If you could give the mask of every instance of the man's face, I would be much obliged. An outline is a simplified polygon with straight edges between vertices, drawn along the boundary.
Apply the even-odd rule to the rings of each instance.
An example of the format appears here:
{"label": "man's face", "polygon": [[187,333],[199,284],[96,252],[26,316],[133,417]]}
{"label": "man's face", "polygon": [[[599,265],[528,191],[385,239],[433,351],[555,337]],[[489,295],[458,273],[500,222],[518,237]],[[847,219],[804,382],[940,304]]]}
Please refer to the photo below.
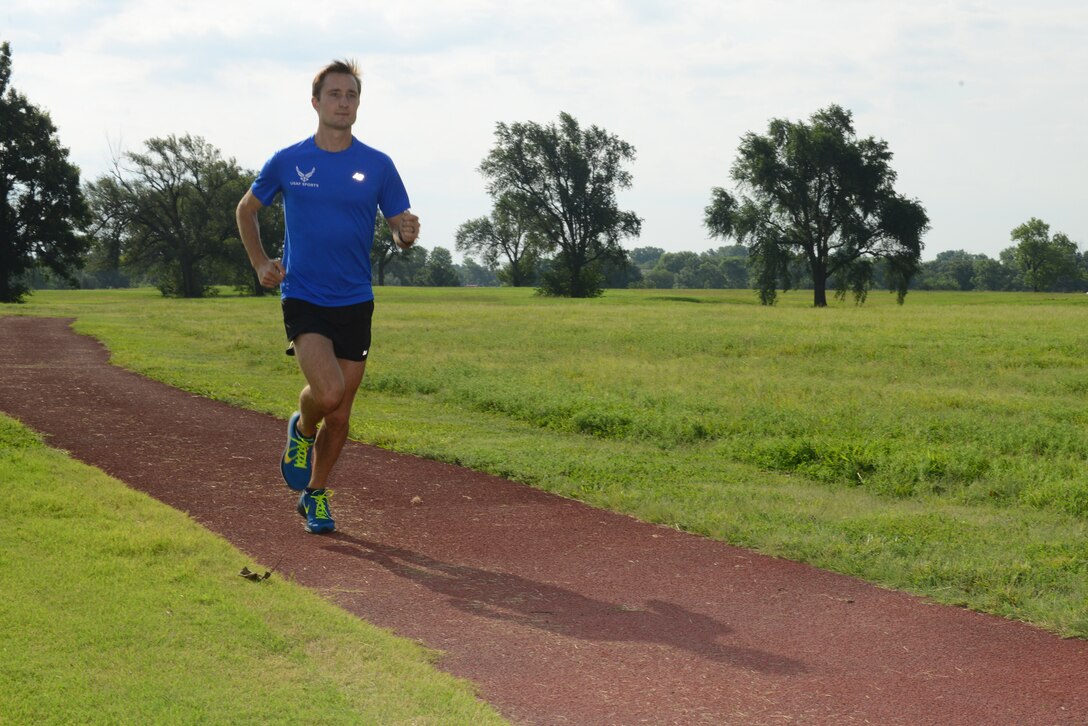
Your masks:
{"label": "man's face", "polygon": [[360,102],[359,94],[355,78],[349,74],[332,73],[326,76],[320,93],[320,97],[312,100],[313,107],[317,111],[320,124],[338,130],[350,130],[355,121]]}

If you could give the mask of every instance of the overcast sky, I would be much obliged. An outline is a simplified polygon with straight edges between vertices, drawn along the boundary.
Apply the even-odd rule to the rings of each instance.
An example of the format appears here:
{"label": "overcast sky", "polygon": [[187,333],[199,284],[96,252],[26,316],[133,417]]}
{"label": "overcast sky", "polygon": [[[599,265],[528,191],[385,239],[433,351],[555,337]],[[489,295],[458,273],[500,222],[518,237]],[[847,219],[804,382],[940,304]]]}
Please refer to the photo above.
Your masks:
{"label": "overcast sky", "polygon": [[365,89],[355,136],[393,156],[423,224],[422,246],[453,249],[456,227],[492,208],[477,166],[493,145],[496,122],[552,122],[565,110],[585,125],[598,125],[636,147],[632,186],[619,200],[644,220],[641,238],[623,244],[700,252],[726,243],[707,237],[702,218],[713,186],[733,187],[728,175],[742,134],[764,131],[772,118],[801,120],[833,102],[853,111],[857,133],[889,142],[900,193],[920,200],[932,219],[923,259],[954,248],[997,257],[1015,226],[1036,216],[1088,248],[1088,4],[1082,0],[869,2],[861,0],[697,0],[693,1],[483,0],[311,3],[284,0],[150,1],[5,0],[0,13],[0,38],[13,46],[13,86],[50,113],[85,180],[104,174],[117,151],[138,151],[151,136],[197,134],[246,167],[257,170],[273,151],[313,134],[317,121],[308,99],[315,70],[334,58],[355,57],[363,68]]}

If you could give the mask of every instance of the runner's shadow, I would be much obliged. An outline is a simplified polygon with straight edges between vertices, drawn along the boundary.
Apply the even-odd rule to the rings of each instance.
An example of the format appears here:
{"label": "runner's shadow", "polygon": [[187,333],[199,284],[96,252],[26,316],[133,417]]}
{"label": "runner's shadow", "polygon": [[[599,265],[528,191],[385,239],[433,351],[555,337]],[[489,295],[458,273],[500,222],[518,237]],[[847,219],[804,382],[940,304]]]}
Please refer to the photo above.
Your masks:
{"label": "runner's shadow", "polygon": [[582,595],[569,589],[530,580],[516,575],[443,562],[409,550],[364,540],[338,532],[327,536],[342,543],[323,546],[326,550],[374,562],[395,575],[410,580],[446,597],[452,606],[470,614],[519,624],[589,641],[643,642],[683,649],[704,658],[753,670],[784,675],[798,674],[807,670],[802,662],[766,651],[718,643],[716,639],[731,632],[731,628],[715,619],[686,609],[678,605],[654,599],[641,603],[609,603]]}

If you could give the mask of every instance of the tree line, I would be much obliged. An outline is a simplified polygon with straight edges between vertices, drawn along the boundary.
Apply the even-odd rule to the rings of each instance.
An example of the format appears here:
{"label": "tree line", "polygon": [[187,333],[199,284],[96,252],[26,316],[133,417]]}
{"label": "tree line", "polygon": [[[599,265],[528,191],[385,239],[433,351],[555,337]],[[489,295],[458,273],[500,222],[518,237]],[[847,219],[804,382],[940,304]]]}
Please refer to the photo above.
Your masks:
{"label": "tree line", "polygon": [[[996,259],[962,250],[938,252],[936,259],[920,263],[910,282],[910,289],[958,291],[993,291],[1080,292],[1088,290],[1088,251],[1081,252],[1065,233],[1050,233],[1050,226],[1042,220],[1033,218],[1011,230],[1010,240],[1014,243],[1002,251]],[[638,266],[641,279],[627,286],[653,288],[751,288],[747,248],[741,244],[701,252],[668,252],[658,247],[639,247],[630,252],[631,260]],[[813,283],[806,268],[799,264],[792,272],[796,288],[813,289]],[[874,286],[888,286],[884,269],[878,266],[874,271]],[[832,278],[832,287],[838,287],[838,281]]]}
{"label": "tree line", "polygon": [[[814,306],[826,306],[827,292],[862,303],[871,289],[886,286],[902,302],[909,289],[1081,290],[1088,278],[1085,256],[1068,236],[1033,218],[1011,231],[1012,245],[995,260],[961,251],[941,252],[933,262],[920,262],[929,220],[922,203],[896,193],[891,151],[883,140],[857,136],[850,111],[833,104],[802,121],[772,119],[765,132],[744,135],[730,173],[734,189],[713,188],[703,221],[710,235],[732,243],[706,252],[669,252],[653,247],[624,248],[624,241],[639,237],[642,221],[635,212],[619,208],[617,192],[630,187],[635,148],[611,133],[561,112],[556,123],[497,123],[494,145],[478,168],[493,204],[489,213],[463,222],[452,241],[465,260],[458,266],[447,247],[399,249],[379,216],[371,258],[376,285],[530,285],[546,296],[594,297],[607,288],[751,288],[763,304],[774,304],[779,290],[812,289]],[[151,284],[170,296],[201,297],[226,284],[255,295],[264,294],[237,238],[234,207],[256,175],[198,136],[173,135],[145,140],[142,150],[120,154],[109,171],[83,185],[47,114],[11,88],[11,47],[0,43],[0,120],[5,136],[0,153],[0,302],[20,301],[33,286],[114,287]],[[282,207],[277,202],[261,211],[261,228],[270,254],[280,255],[283,241]]]}

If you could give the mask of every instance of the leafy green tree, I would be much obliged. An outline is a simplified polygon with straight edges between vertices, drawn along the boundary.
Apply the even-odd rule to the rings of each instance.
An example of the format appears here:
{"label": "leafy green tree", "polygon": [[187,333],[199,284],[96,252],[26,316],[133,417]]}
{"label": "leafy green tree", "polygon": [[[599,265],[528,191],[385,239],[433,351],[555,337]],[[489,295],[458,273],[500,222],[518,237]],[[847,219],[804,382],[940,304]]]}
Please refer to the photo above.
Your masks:
{"label": "leafy green tree", "polygon": [[1082,256],[1077,244],[1064,233],[1059,232],[1053,236],[1052,241],[1060,250],[1061,263],[1057,275],[1051,285],[1051,290],[1061,292],[1084,291],[1087,279],[1082,264]]}
{"label": "leafy green tree", "polygon": [[1076,272],[1079,283],[1077,289],[1084,289],[1086,281],[1088,281],[1088,250],[1083,251],[1078,251],[1077,256],[1077,268]]}
{"label": "leafy green tree", "polygon": [[714,261],[707,256],[688,251],[672,253],[666,253],[661,256],[655,266],[655,270],[666,270],[672,274],[674,287],[694,289],[721,287],[724,280]]}
{"label": "leafy green tree", "polygon": [[119,280],[122,275],[121,261],[126,229],[126,222],[123,189],[112,177],[105,176],[84,186],[84,195],[92,212],[86,231],[91,247],[88,263],[99,270],[115,274]]}
{"label": "leafy green tree", "polygon": [[681,287],[692,289],[721,289],[725,287],[726,280],[720,264],[720,260],[712,255],[703,253],[693,266],[684,269],[679,276],[679,283]]}
{"label": "leafy green tree", "polygon": [[95,181],[88,188],[97,230],[110,229],[109,239],[118,241],[123,266],[150,275],[164,295],[192,298],[204,296],[214,282],[224,281],[230,266],[242,264],[237,253],[237,229],[234,212],[237,201],[244,193],[252,177],[241,169],[233,159],[224,159],[219,151],[199,136],[171,136],[146,140],[145,151],[128,153],[115,162],[113,170]]}
{"label": "leafy green tree", "polygon": [[978,290],[999,291],[1005,291],[1013,289],[1016,275],[1015,271],[1010,269],[999,261],[984,256],[980,259],[976,260],[972,280],[973,288]]}
{"label": "leafy green tree", "polygon": [[1013,245],[1002,250],[999,254],[999,262],[1008,272],[1011,276],[1011,281],[1008,290],[1026,290],[1027,287],[1023,277],[1023,273],[1017,260],[1017,248]]}
{"label": "leafy green tree", "polygon": [[388,267],[402,252],[396,243],[384,215],[379,211],[376,216],[374,237],[370,255],[372,275],[376,275],[378,285],[383,287],[386,283],[386,272]]}
{"label": "leafy green tree", "polygon": [[683,251],[672,253],[665,253],[659,259],[655,267],[665,269],[671,272],[675,275],[678,275],[687,268],[695,267],[698,263],[700,257],[697,253],[689,251]]}
{"label": "leafy green tree", "polygon": [[643,278],[642,270],[626,257],[617,256],[598,263],[598,268],[602,278],[602,287],[612,289],[625,289],[639,286]]}
{"label": "leafy green tree", "polygon": [[455,287],[463,285],[453,264],[452,256],[449,250],[443,247],[435,247],[428,256],[424,269],[422,284],[426,286],[443,287]]}
{"label": "leafy green tree", "polygon": [[761,303],[774,304],[777,285],[788,291],[793,283],[792,262],[802,260],[812,277],[816,307],[826,306],[828,280],[834,275],[840,300],[850,291],[858,303],[863,302],[873,282],[876,260],[888,262],[889,285],[897,290],[900,304],[918,267],[929,218],[920,203],[897,194],[892,187],[897,177],[890,165],[892,154],[883,140],[856,137],[851,113],[834,104],[811,115],[809,123],[775,119],[770,122],[766,135],[747,133],[742,140],[730,176],[747,195],[738,198],[721,188],[712,189],[712,201],[705,211],[705,224],[713,236],[734,238],[747,245]]}
{"label": "leafy green tree", "polygon": [[0,142],[0,302],[21,302],[29,291],[22,275],[34,267],[46,267],[68,282],[74,282],[73,272],[80,267],[89,242],[76,232],[87,220],[87,207],[80,188],[79,169],[68,161],[68,150],[60,144],[48,113],[31,104],[27,98],[9,86],[12,69],[10,44],[5,42],[0,45],[0,126],[3,136]]}
{"label": "leafy green tree", "polygon": [[660,258],[665,254],[665,250],[661,248],[648,246],[636,248],[630,251],[629,256],[632,262],[645,269],[652,269],[657,263]]}
{"label": "leafy green tree", "polygon": [[717,256],[725,258],[734,258],[747,259],[748,255],[748,249],[743,245],[730,245],[720,247],[716,250],[714,252]]}
{"label": "leafy green tree", "polygon": [[1078,277],[1077,245],[1066,235],[1060,232],[1050,236],[1050,225],[1037,218],[1032,217],[1029,221],[1014,228],[1011,233],[1011,238],[1016,243],[1014,257],[1021,271],[1025,284],[1034,292],[1051,289],[1062,275]]}
{"label": "leafy green tree", "polygon": [[589,297],[601,294],[602,274],[598,263],[626,258],[626,254],[620,245],[621,239],[637,236],[641,229],[641,221],[633,212],[620,210],[616,198],[617,190],[631,187],[631,175],[623,166],[635,158],[634,147],[595,125],[584,130],[570,114],[561,113],[558,124],[541,125],[533,122],[496,125],[496,144],[480,165],[480,171],[488,181],[488,191],[495,200],[507,199],[531,228],[545,248],[556,253],[549,270],[542,275],[541,293],[575,297]]}
{"label": "leafy green tree", "polygon": [[[231,283],[239,293],[258,297],[270,294],[270,290],[264,287],[249,261],[245,248],[239,238],[228,244],[230,259],[223,273],[225,281]],[[272,258],[282,257],[285,235],[285,222],[282,196],[278,196],[270,205],[261,207],[258,212],[260,234],[267,253]],[[252,179],[258,175],[254,172],[247,172],[243,175]]]}
{"label": "leafy green tree", "polygon": [[490,216],[473,219],[462,224],[456,232],[456,250],[463,252],[479,254],[484,264],[490,268],[498,267],[501,258],[506,260],[501,276],[504,282],[515,287],[525,286],[534,282],[539,258],[539,241],[523,209],[509,197],[502,197],[495,204]]}
{"label": "leafy green tree", "polygon": [[[740,244],[697,253],[687,251],[659,254],[653,268],[644,271],[642,279],[638,286],[648,288],[678,288],[701,289],[748,288],[747,249]],[[632,252],[633,258],[637,250]]]}
{"label": "leafy green tree", "polygon": [[676,287],[676,275],[663,267],[656,267],[643,274],[642,287],[654,289],[671,289]]}
{"label": "leafy green tree", "polygon": [[387,284],[400,286],[431,285],[427,266],[429,259],[428,250],[417,243],[407,249],[401,249],[396,243],[384,215],[379,210],[375,222],[375,233],[370,255],[372,272],[376,279],[376,285],[383,286]]}
{"label": "leafy green tree", "polygon": [[723,287],[734,289],[744,289],[749,287],[748,254],[747,248],[741,245],[720,247],[717,251],[718,265],[724,279]]}
{"label": "leafy green tree", "polygon": [[944,273],[955,281],[957,289],[965,291],[975,289],[973,280],[977,262],[985,257],[984,255],[968,253],[963,250],[952,250],[939,253],[934,261],[942,268]]}
{"label": "leafy green tree", "polygon": [[464,285],[469,286],[491,287],[498,286],[500,282],[495,270],[481,265],[471,257],[465,257],[461,265],[454,265]]}
{"label": "leafy green tree", "polygon": [[403,286],[419,286],[426,285],[426,267],[429,257],[428,250],[417,243],[406,250],[399,250],[386,265],[385,278],[384,284]]}
{"label": "leafy green tree", "polygon": [[973,290],[975,286],[976,267],[980,260],[987,259],[984,255],[969,253],[963,250],[951,250],[940,252],[934,260],[922,263],[914,286],[920,289],[939,290]]}

